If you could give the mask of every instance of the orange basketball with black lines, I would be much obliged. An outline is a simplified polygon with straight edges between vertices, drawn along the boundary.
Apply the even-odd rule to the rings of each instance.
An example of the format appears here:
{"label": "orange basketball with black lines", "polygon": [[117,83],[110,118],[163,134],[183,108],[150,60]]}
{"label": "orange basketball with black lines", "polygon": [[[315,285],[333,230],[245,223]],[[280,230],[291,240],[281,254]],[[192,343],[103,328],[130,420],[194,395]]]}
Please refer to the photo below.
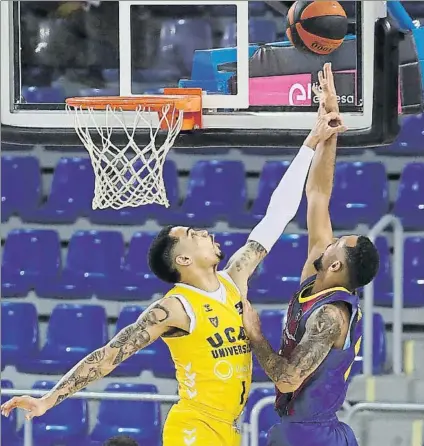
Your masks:
{"label": "orange basketball with black lines", "polygon": [[348,23],[346,14],[339,2],[335,1],[296,1],[291,7],[288,13],[286,34],[291,43],[298,49],[303,50],[307,50],[320,55],[326,55],[331,53],[339,47],[342,43],[347,31]]}

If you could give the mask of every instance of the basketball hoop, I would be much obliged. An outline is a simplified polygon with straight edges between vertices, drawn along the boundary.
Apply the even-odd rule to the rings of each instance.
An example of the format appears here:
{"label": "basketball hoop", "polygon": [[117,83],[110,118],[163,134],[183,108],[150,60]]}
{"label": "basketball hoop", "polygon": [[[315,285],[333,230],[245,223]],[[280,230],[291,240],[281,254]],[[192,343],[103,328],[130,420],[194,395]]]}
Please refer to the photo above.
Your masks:
{"label": "basketball hoop", "polygon": [[[95,187],[92,208],[96,209],[134,207],[155,203],[169,207],[163,176],[163,168],[166,156],[181,130],[194,130],[202,127],[202,89],[169,88],[164,90],[164,95],[147,95],[124,97],[76,97],[66,99],[66,110],[74,115],[74,124],[77,134],[89,153],[95,174]],[[112,141],[115,128],[121,128],[128,141],[123,147],[117,145]],[[149,130],[150,142],[143,147],[136,142],[137,132],[141,129]],[[156,141],[160,128],[166,132],[166,140],[157,147]]]}

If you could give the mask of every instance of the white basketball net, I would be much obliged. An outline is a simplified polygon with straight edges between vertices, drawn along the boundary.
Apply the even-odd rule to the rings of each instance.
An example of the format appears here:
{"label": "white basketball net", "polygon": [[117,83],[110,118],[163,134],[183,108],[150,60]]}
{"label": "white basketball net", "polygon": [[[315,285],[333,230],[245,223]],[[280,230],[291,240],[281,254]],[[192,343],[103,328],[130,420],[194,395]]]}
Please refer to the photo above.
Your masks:
{"label": "white basketball net", "polygon": [[[152,123],[157,114],[148,107],[139,106],[134,112],[126,112],[109,106],[102,112],[80,107],[67,106],[67,110],[74,114],[76,132],[89,153],[95,174],[95,187],[92,208],[96,209],[134,207],[155,203],[169,207],[163,176],[163,168],[167,153],[172,146],[181,129],[183,122],[183,111],[177,110],[170,105],[164,105],[162,109],[162,115],[156,128],[157,121]],[[129,142],[123,147],[117,147],[112,141],[113,129],[121,126]],[[137,131],[141,128],[150,130],[150,143],[141,148],[136,141]],[[168,132],[165,140],[158,148],[156,144],[156,138],[163,121],[167,124]]]}

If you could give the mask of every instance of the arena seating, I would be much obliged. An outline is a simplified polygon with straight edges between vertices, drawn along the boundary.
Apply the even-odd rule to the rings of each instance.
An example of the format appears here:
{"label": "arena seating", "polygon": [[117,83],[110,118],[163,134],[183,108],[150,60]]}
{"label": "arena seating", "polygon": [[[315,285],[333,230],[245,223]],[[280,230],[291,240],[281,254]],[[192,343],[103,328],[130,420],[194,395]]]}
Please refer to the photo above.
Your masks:
{"label": "arena seating", "polygon": [[[38,446],[50,446],[53,444],[59,444],[65,446],[73,446],[78,445],[87,446],[87,437],[89,428],[88,411],[88,407],[87,400],[81,399],[67,399],[66,401],[48,411],[45,415],[35,418],[33,422],[33,433],[34,443]],[[48,391],[56,384],[54,381],[36,381],[32,387],[34,389]]]}
{"label": "arena seating", "polygon": [[[15,410],[8,418],[1,416],[1,434],[2,442],[10,446],[21,446],[22,442],[17,433],[17,414]],[[14,387],[11,381],[3,379],[1,381],[1,389],[11,389]],[[11,398],[1,395],[1,404],[2,404]]]}
{"label": "arena seating", "polygon": [[[160,444],[161,423],[160,406],[158,402],[130,401],[115,400],[111,401],[101,401],[96,424],[90,438],[100,445],[110,437],[118,435],[130,435],[138,441],[140,445],[155,445]],[[142,393],[150,393],[154,394],[158,393],[157,387],[153,385],[139,384],[126,384],[114,383],[107,386],[105,390],[109,392]]]}

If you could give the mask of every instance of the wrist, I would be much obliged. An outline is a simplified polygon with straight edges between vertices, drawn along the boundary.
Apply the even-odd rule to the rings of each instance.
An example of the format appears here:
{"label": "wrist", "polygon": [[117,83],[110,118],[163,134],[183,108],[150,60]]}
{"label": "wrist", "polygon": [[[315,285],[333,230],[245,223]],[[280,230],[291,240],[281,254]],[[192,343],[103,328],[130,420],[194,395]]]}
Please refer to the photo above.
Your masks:
{"label": "wrist", "polygon": [[50,409],[55,406],[55,402],[57,399],[58,398],[53,395],[55,394],[47,393],[39,399],[45,403],[49,410]]}
{"label": "wrist", "polygon": [[320,141],[320,138],[311,132],[307,137],[304,142],[303,145],[308,147],[312,149],[313,150],[315,150]]}

